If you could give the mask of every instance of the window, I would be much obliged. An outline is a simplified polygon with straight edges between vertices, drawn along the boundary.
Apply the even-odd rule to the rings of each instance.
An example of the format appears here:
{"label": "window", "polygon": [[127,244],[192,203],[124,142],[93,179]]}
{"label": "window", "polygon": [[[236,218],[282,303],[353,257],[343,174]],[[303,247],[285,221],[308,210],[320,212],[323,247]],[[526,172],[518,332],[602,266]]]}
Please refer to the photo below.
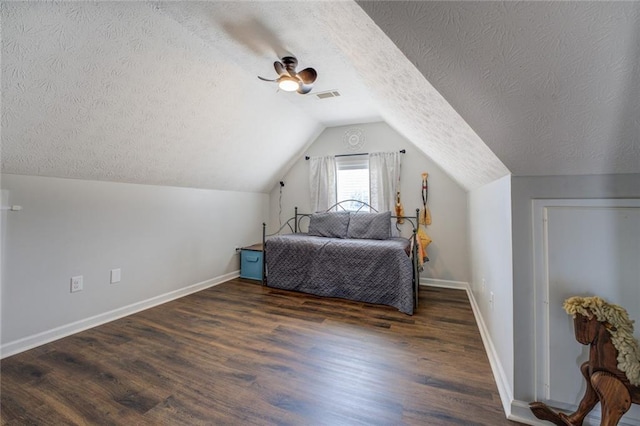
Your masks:
{"label": "window", "polygon": [[[340,201],[352,199],[358,200],[369,204],[369,162],[368,157],[340,157],[336,159],[337,200]],[[342,206],[349,211],[357,211],[362,205],[359,203],[349,203]],[[369,211],[369,208],[365,206],[360,211]]]}

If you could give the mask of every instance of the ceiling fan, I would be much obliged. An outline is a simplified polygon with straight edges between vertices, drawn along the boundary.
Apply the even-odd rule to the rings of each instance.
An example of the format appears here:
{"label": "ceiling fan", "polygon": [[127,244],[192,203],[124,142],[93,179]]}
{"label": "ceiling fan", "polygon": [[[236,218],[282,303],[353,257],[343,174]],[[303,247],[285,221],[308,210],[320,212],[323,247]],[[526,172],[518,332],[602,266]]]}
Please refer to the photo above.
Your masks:
{"label": "ceiling fan", "polygon": [[296,91],[301,94],[305,94],[310,92],[317,77],[317,72],[312,68],[306,68],[296,73],[296,68],[298,61],[294,56],[284,56],[281,61],[274,61],[274,67],[279,76],[277,79],[271,80],[258,76],[259,79],[265,81],[278,83],[279,88],[285,91]]}

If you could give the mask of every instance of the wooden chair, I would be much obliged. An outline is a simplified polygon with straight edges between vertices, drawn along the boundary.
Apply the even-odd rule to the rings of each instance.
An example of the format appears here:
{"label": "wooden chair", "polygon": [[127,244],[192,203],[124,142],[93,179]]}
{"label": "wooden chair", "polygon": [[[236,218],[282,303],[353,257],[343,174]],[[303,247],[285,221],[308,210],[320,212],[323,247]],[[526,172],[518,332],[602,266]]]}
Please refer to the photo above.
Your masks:
{"label": "wooden chair", "polygon": [[[607,303],[598,298],[570,298],[565,303],[565,309],[570,313],[574,313],[574,326],[576,340],[585,345],[590,345],[589,360],[583,363],[580,369],[586,381],[586,391],[576,411],[570,414],[558,413],[542,402],[532,402],[529,407],[536,417],[559,426],[581,426],[585,417],[597,403],[601,403],[602,415],[601,426],[612,426],[617,425],[622,416],[629,410],[632,404],[640,404],[640,387],[631,383],[625,372],[618,368],[618,350],[612,339],[612,333],[617,331],[616,325],[606,321],[598,320],[595,310],[602,316],[600,307]],[[616,306],[618,315],[623,310],[627,322],[623,327],[632,333],[633,329],[632,325],[623,309]],[[634,355],[638,355],[638,345],[635,341],[631,348]],[[568,305],[572,300],[574,304]]]}

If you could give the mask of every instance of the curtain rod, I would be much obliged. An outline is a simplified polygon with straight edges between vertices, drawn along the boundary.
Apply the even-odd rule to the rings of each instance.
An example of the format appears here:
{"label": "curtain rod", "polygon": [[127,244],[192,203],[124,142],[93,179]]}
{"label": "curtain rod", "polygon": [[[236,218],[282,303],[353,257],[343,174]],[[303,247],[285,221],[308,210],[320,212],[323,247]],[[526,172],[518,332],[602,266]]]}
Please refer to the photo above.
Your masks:
{"label": "curtain rod", "polygon": [[[354,154],[342,154],[333,156],[336,158],[341,157],[355,156],[368,155],[370,154],[368,153],[356,153]],[[399,151],[400,153],[405,154],[407,150],[403,149]],[[305,160],[308,160],[312,157],[306,156],[305,155]]]}

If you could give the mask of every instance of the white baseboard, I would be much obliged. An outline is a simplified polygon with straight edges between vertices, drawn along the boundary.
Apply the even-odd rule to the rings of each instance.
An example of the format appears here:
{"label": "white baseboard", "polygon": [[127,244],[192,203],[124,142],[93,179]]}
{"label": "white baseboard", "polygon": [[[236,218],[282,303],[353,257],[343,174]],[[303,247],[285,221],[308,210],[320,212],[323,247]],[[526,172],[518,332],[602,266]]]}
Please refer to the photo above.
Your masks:
{"label": "white baseboard", "polygon": [[217,277],[176,290],[100,314],[29,336],[5,344],[0,347],[0,359],[4,358],[88,329],[150,308],[220,284],[234,278],[239,277],[239,271],[235,271]]}
{"label": "white baseboard", "polygon": [[495,379],[502,404],[506,417],[510,419],[511,414],[511,404],[513,400],[513,392],[509,385],[507,378],[488,330],[481,314],[481,312],[468,283],[466,289],[470,302],[489,361]]}
{"label": "white baseboard", "polygon": [[511,401],[510,413],[507,419],[530,425],[539,426],[548,426],[550,423],[542,421],[535,417],[529,408],[529,403],[524,401],[516,400]]}
{"label": "white baseboard", "polygon": [[[530,410],[528,402],[514,400],[511,405],[512,411],[512,415],[509,419],[530,425],[541,426],[548,426],[550,422],[544,422],[536,418]],[[584,419],[583,426],[599,426],[601,423],[601,413],[598,404],[588,416]],[[640,424],[637,417],[631,417],[630,413],[626,413],[618,423],[618,426],[637,426]],[[561,410],[567,414],[574,410]]]}
{"label": "white baseboard", "polygon": [[467,282],[464,282],[438,279],[422,277],[420,279],[420,286],[427,286],[445,288],[459,289],[468,291],[469,285]]}
{"label": "white baseboard", "polygon": [[[529,402],[514,399],[512,390],[509,386],[505,373],[494,346],[470,286],[467,282],[452,281],[429,278],[420,278],[420,286],[426,286],[464,290],[467,292],[475,319],[478,326],[498,390],[506,417],[510,420],[533,426],[545,426],[549,424],[535,417],[529,408]],[[595,410],[584,421],[584,426],[596,426],[600,424],[600,419],[599,410]],[[634,418],[630,418],[626,419],[623,417],[619,423],[620,426],[637,426],[639,422]]]}
{"label": "white baseboard", "polygon": [[[435,279],[431,278],[420,278],[420,285],[463,290],[467,293],[471,306],[490,364],[493,375],[496,382],[502,405],[507,418],[527,423],[526,421],[514,417],[512,412],[513,394],[508,382],[505,372],[499,359],[495,348],[472,291],[471,290],[469,283],[465,282]],[[528,423],[530,424],[540,424],[542,423]]]}

